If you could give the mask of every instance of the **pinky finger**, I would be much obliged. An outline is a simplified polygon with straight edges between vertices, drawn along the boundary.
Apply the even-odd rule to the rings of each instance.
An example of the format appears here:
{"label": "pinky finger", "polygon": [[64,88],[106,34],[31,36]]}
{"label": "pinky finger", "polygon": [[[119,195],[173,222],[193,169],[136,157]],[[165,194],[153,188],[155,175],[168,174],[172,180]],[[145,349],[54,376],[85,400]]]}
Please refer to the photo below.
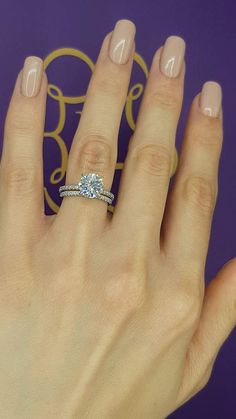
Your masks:
{"label": "pinky finger", "polygon": [[209,243],[212,220],[218,193],[218,177],[219,161],[222,147],[223,133],[221,95],[221,88],[218,83],[209,81],[204,84],[201,94],[196,95],[192,103],[186,124],[181,152],[172,190],[168,199],[162,227],[162,247],[163,251],[190,268],[191,277],[198,278],[204,267]]}

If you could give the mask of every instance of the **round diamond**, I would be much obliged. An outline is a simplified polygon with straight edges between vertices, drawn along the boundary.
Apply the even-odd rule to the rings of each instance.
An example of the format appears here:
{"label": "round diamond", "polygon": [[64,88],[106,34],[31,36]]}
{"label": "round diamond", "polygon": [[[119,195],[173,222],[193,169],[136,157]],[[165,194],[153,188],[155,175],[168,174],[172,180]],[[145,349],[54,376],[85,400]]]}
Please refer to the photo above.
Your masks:
{"label": "round diamond", "polygon": [[96,198],[97,194],[98,193],[102,192],[103,188],[103,179],[98,175],[93,173],[89,173],[87,174],[82,176],[78,185],[79,185],[79,191],[85,196],[91,198]]}

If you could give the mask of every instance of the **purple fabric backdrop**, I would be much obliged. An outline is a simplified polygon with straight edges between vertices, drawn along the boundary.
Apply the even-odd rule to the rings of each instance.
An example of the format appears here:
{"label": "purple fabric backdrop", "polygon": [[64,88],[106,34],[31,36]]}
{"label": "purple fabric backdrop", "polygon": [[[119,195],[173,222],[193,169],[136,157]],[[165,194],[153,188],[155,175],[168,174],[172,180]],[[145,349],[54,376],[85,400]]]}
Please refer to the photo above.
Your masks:
{"label": "purple fabric backdrop", "polygon": [[[58,87],[69,99],[65,106],[65,121],[58,140],[54,132],[59,120],[62,121],[62,116],[59,112],[58,100],[48,95],[46,122],[45,131],[52,134],[45,135],[44,143],[45,207],[47,215],[56,212],[61,201],[57,192],[58,188],[64,181],[65,160],[78,122],[91,72],[89,64],[95,63],[102,41],[106,33],[112,30],[116,20],[123,18],[133,19],[137,27],[136,42],[136,51],[142,58],[149,68],[154,51],[163,43],[166,37],[172,34],[183,36],[187,43],[186,56],[187,67],[184,104],[177,134],[176,147],[179,152],[186,115],[193,96],[200,90],[203,82],[211,79],[220,82],[223,88],[224,124],[224,143],[220,163],[219,186],[219,194],[213,221],[211,238],[206,267],[206,281],[207,283],[224,263],[236,254],[236,174],[235,170],[236,148],[236,120],[235,116],[236,100],[235,78],[236,23],[236,4],[234,0],[185,1],[169,0],[162,1],[148,0],[94,0],[61,2],[53,0],[39,2],[10,0],[1,2],[0,24],[1,68],[0,72],[1,110],[0,120],[2,133],[5,115],[16,77],[26,55],[38,55],[45,59],[46,70],[50,84]],[[220,351],[209,383],[201,392],[172,415],[171,418],[234,418],[236,413],[236,331],[235,329]],[[119,139],[118,162],[123,162],[132,128],[124,113],[123,115]],[[131,88],[136,83],[145,83],[145,76],[139,65],[135,61],[131,81]],[[117,168],[112,189],[117,194],[120,172]],[[136,116],[141,97],[133,105],[133,115]],[[75,103],[70,103],[73,96],[79,96]],[[58,93],[52,85],[51,91],[54,95]],[[83,62],[86,55],[87,63]]]}

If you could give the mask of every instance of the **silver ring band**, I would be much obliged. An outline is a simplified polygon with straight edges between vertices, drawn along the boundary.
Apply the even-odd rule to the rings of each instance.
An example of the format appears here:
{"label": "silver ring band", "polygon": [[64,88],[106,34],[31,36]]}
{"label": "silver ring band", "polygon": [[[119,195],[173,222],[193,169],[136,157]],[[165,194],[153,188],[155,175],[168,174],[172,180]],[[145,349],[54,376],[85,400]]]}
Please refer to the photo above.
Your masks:
{"label": "silver ring band", "polygon": [[78,183],[68,185],[64,185],[59,188],[60,197],[69,196],[81,196],[94,199],[95,198],[99,199],[111,204],[114,198],[114,194],[104,189],[103,181],[103,177],[95,173],[89,173],[85,174],[82,174],[80,179]]}
{"label": "silver ring band", "polygon": [[[77,190],[65,190],[60,193],[60,197],[69,196],[81,196],[86,198],[86,196],[84,194]],[[96,198],[104,201],[110,204],[112,203],[112,199],[109,198],[104,195],[97,194]]]}

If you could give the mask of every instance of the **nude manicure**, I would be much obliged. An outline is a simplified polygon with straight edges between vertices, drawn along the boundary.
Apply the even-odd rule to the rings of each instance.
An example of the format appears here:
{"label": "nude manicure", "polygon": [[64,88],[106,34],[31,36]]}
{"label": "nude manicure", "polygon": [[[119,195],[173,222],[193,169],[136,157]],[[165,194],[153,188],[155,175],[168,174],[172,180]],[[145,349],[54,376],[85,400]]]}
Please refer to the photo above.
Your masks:
{"label": "nude manicure", "polygon": [[161,55],[160,64],[160,68],[163,74],[169,77],[177,77],[180,73],[182,66],[184,58],[185,50],[186,45],[184,40],[180,37],[174,35],[167,38],[164,45]]}
{"label": "nude manicure", "polygon": [[28,97],[32,97],[37,95],[40,89],[42,79],[43,67],[43,63],[42,59],[36,56],[29,56],[25,59],[24,63],[22,76],[21,91],[23,95]]}
{"label": "nude manicure", "polygon": [[135,36],[136,28],[135,24],[131,20],[122,19],[117,22],[114,28],[111,39],[109,50],[109,55],[111,59],[114,63],[121,64],[126,64],[129,59],[133,44]]}
{"label": "nude manicure", "polygon": [[214,117],[218,117],[220,112],[221,105],[222,99],[222,90],[220,84],[216,82],[212,81],[208,81],[203,84],[202,90],[200,96],[200,108],[203,114]]}

